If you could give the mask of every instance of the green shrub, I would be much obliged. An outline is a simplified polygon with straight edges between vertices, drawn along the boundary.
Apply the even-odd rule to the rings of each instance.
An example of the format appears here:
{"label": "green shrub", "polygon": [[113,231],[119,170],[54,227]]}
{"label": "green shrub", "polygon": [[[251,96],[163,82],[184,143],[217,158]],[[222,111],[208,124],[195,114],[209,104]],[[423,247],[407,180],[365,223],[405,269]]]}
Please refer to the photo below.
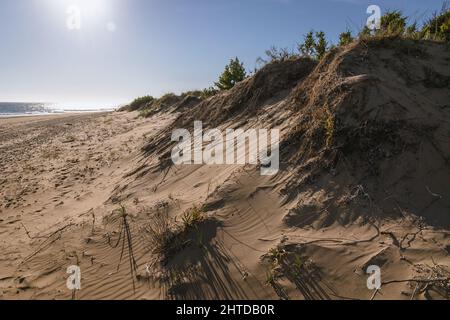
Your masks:
{"label": "green shrub", "polygon": [[170,101],[176,100],[178,99],[177,95],[171,92],[167,93],[162,96],[157,100],[159,101],[163,101],[161,102]]}
{"label": "green shrub", "polygon": [[139,109],[154,101],[155,99],[154,97],[150,96],[145,96],[137,98],[127,107],[128,111],[134,111]]}
{"label": "green shrub", "polygon": [[[445,2],[443,7],[440,13],[434,13],[434,15],[423,24],[422,28],[419,28],[417,21],[409,25],[407,23],[408,17],[404,16],[400,11],[396,10],[388,12],[381,17],[381,28],[372,34],[370,30],[366,25],[359,35],[360,38],[381,37],[399,36],[415,40],[433,40],[450,42],[450,11],[448,8],[448,2]],[[343,32],[341,40],[345,43],[345,34]]]}
{"label": "green shrub", "polygon": [[196,206],[194,205],[193,207],[189,209],[184,212],[181,218],[183,223],[184,231],[187,231],[191,229],[196,227],[203,219],[203,214],[201,210]]}
{"label": "green shrub", "polygon": [[414,24],[409,25],[406,29],[406,34],[409,35],[415,35],[413,34],[417,33],[417,22],[412,23]]}
{"label": "green shrub", "polygon": [[152,252],[160,257],[161,262],[166,262],[170,257],[179,252],[192,243],[193,231],[197,231],[197,243],[202,243],[202,234],[198,230],[200,226],[205,220],[203,213],[199,207],[195,206],[185,211],[181,217],[182,223],[176,223],[169,215],[169,205],[155,208],[143,208],[143,213],[149,217],[150,221],[143,226],[143,230],[148,241]]}
{"label": "green shrub", "polygon": [[232,88],[239,82],[245,79],[246,73],[243,63],[241,63],[237,57],[235,59],[231,59],[229,64],[226,66],[224,71],[219,78],[219,80],[214,84],[221,90],[228,90]]}
{"label": "green shrub", "polygon": [[407,18],[398,10],[389,11],[381,17],[381,29],[377,32],[388,35],[401,35],[405,33],[406,26],[406,22]]}
{"label": "green shrub", "polygon": [[145,108],[140,110],[139,111],[139,116],[144,118],[148,118],[149,117],[154,113],[154,109],[152,108]]}
{"label": "green shrub", "polygon": [[176,94],[172,93],[167,93],[158,99],[154,99],[154,98],[145,104],[142,105],[139,109],[140,116],[146,118],[151,116],[156,113],[165,109],[173,105],[182,100],[183,96],[177,96]]}
{"label": "green shrub", "polygon": [[201,92],[201,99],[207,99],[217,94],[218,92],[219,91],[215,88],[211,86],[212,87],[206,88]]}
{"label": "green shrub", "polygon": [[354,40],[353,36],[352,35],[351,31],[345,31],[347,32],[342,32],[339,37],[339,46],[345,46],[353,42]]}
{"label": "green shrub", "polygon": [[425,23],[421,31],[422,38],[427,39],[437,40],[441,40],[449,42],[450,40],[450,10],[445,5],[440,14],[435,13],[434,16]]}
{"label": "green shrub", "polygon": [[327,52],[329,48],[328,42],[326,41],[325,34],[323,31],[318,31],[320,32],[316,32],[316,36],[317,40],[315,44],[315,48],[316,54],[315,58],[319,60],[320,60],[324,57]]}
{"label": "green shrub", "polygon": [[363,28],[359,34],[359,38],[363,38],[370,37],[371,35],[371,31],[367,25],[363,27]]}
{"label": "green shrub", "polygon": [[298,45],[298,49],[302,56],[313,57],[315,54],[315,45],[314,32],[315,31],[311,30],[304,37],[304,42]]}
{"label": "green shrub", "polygon": [[304,38],[304,42],[303,42],[298,45],[298,49],[301,55],[319,60],[322,59],[329,50],[330,49],[329,44],[326,40],[324,31],[315,32],[312,30],[306,34]]}
{"label": "green shrub", "polygon": [[192,91],[188,91],[181,93],[180,97],[183,99],[189,96],[200,98],[202,97],[202,91],[198,90],[190,90]]}

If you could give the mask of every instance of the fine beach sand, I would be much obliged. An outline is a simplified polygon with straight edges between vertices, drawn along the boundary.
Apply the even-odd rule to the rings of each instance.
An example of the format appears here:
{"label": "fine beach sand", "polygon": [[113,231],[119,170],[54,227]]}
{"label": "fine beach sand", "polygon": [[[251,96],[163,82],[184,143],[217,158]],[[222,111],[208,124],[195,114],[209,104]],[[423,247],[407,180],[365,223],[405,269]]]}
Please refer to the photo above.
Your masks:
{"label": "fine beach sand", "polygon": [[[1,168],[0,189],[0,239],[2,254],[0,260],[0,297],[5,298],[66,298],[72,296],[65,288],[64,272],[66,267],[78,253],[81,260],[83,252],[68,251],[61,256],[61,248],[50,250],[50,256],[36,262],[39,266],[37,271],[22,261],[42,245],[46,246],[46,236],[59,228],[71,223],[79,223],[85,221],[83,215],[91,216],[91,210],[109,210],[105,205],[113,190],[136,159],[138,148],[146,136],[164,124],[165,118],[155,122],[137,120],[134,114],[99,114],[78,114],[0,119],[0,164]],[[46,293],[41,296],[36,289],[41,287]],[[63,240],[63,245],[71,247],[70,241]]]}
{"label": "fine beach sand", "polygon": [[[231,90],[185,108],[186,101],[177,101],[144,119],[135,112],[125,112],[0,119],[0,299],[414,299],[448,299],[450,235],[449,150],[449,89],[441,84],[450,78],[448,50],[444,45],[422,43],[426,55],[411,54],[407,42],[386,49],[374,41],[337,49],[318,65],[306,59],[289,60],[270,64]],[[168,164],[171,149],[170,134],[174,128],[192,129],[193,120],[203,120],[208,127],[281,128],[281,171],[276,177],[262,176],[256,166],[222,165],[173,166]],[[186,225],[186,212],[201,212],[201,219],[183,232],[174,231],[165,252],[158,251],[158,242],[149,230],[155,227]],[[81,266],[82,289],[74,293],[66,288],[67,268],[72,265]],[[368,290],[366,269],[370,264],[381,267],[383,287],[380,291]]]}

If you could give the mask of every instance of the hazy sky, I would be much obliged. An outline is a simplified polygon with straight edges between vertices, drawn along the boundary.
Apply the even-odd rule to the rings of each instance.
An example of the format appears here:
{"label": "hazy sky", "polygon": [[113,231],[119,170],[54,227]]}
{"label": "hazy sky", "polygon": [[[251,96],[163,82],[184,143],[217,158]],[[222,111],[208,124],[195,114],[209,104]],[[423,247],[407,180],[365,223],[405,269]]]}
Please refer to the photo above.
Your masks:
{"label": "hazy sky", "polygon": [[[416,18],[429,15],[442,6],[443,0],[392,0],[388,1],[340,0],[315,0],[311,1],[291,0],[0,0],[0,101],[41,102],[58,102],[85,105],[106,105],[126,102],[134,97],[146,94],[158,95],[172,91],[176,92],[207,87],[214,81],[230,58],[239,56],[248,69],[254,69],[256,58],[272,45],[294,48],[297,43],[309,29],[324,30],[329,38],[335,42],[339,33],[347,28],[355,31],[360,29],[367,19],[366,10],[369,4],[378,4],[383,10],[400,9]],[[67,10],[72,4],[81,9],[81,30],[69,30]]]}

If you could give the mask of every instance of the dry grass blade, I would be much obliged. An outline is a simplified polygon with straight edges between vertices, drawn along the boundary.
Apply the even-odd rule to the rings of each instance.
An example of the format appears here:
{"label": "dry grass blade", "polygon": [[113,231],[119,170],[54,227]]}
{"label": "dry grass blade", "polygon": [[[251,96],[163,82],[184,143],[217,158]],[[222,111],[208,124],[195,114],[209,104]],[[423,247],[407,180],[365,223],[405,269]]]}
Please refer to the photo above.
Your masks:
{"label": "dry grass blade", "polygon": [[111,246],[116,249],[122,241],[121,252],[119,262],[117,267],[117,271],[119,271],[122,260],[125,250],[125,244],[128,248],[128,253],[130,268],[130,275],[132,279],[134,293],[136,289],[135,286],[135,277],[137,277],[137,272],[138,266],[134,255],[133,246],[133,241],[130,227],[127,218],[126,208],[122,205],[120,205],[120,213],[122,220],[119,237],[115,245]]}

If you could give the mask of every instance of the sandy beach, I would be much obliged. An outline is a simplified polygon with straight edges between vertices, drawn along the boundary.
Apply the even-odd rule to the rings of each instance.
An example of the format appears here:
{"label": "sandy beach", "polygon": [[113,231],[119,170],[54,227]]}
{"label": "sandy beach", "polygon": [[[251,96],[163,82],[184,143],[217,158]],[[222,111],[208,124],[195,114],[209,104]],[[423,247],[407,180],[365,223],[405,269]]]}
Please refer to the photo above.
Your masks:
{"label": "sandy beach", "polygon": [[[37,270],[24,263],[29,255],[53,240],[51,234],[60,228],[81,223],[98,212],[109,209],[105,205],[115,187],[136,160],[138,148],[146,135],[157,129],[160,124],[137,119],[135,114],[92,113],[86,114],[8,118],[0,119],[0,164],[1,168],[0,191],[0,243],[2,254],[0,261],[0,297],[5,298],[30,298],[42,289],[46,292],[41,298],[66,298],[72,295],[65,288],[65,265],[72,259],[87,259],[84,252],[77,252],[59,247],[51,252],[40,262]],[[71,246],[70,241],[64,243],[63,246]]]}

